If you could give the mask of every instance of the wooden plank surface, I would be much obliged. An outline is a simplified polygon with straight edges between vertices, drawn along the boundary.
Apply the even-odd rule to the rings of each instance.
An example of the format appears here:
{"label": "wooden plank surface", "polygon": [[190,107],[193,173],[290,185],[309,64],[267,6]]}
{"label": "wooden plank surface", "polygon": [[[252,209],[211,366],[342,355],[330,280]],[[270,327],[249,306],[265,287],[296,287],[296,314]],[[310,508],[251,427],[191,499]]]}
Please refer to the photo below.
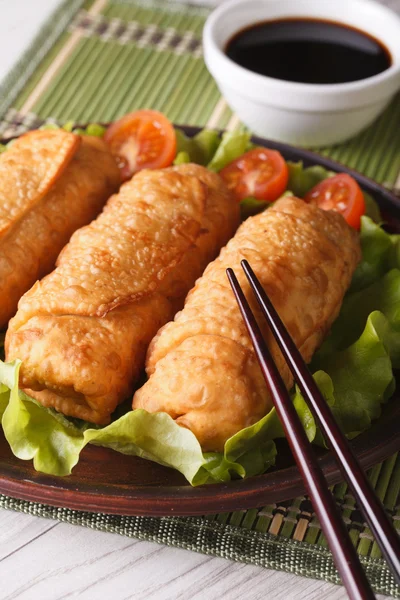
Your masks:
{"label": "wooden plank surface", "polygon": [[76,598],[83,600],[129,600],[209,600],[213,599],[240,600],[272,599],[277,600],[341,600],[346,598],[343,588],[323,582],[234,562],[218,558],[213,558],[188,551],[131,539],[112,534],[95,531],[3,510],[0,514],[0,595],[2,600],[60,600]]}

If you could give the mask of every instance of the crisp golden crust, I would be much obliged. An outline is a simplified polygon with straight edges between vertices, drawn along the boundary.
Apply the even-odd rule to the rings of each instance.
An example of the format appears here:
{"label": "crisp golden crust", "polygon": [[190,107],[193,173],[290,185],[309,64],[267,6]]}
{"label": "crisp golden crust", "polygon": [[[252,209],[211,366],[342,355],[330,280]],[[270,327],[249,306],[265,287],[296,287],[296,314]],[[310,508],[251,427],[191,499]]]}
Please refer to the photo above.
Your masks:
{"label": "crisp golden crust", "polygon": [[45,406],[52,407],[66,415],[80,418],[93,423],[102,424],[109,422],[110,415],[118,403],[132,394],[132,384],[139,376],[144,364],[147,347],[153,326],[156,331],[171,317],[170,304],[163,296],[156,293],[143,301],[120,307],[110,312],[103,318],[70,314],[55,316],[39,314],[28,321],[25,326],[7,335],[7,357],[23,358],[20,383],[26,393],[35,398]]}
{"label": "crisp golden crust", "polygon": [[2,235],[29,211],[44,196],[66,167],[79,147],[81,141],[80,137],[58,128],[58,130],[40,130],[32,131],[16,139],[10,149],[0,156],[0,235]]}
{"label": "crisp golden crust", "polygon": [[20,301],[17,315],[11,320],[6,339],[7,359],[22,358],[21,385],[43,404],[54,407],[66,414],[98,423],[107,422],[116,405],[132,393],[133,385],[144,365],[147,346],[158,329],[169,320],[177,309],[182,307],[185,295],[208,263],[235,231],[239,221],[239,209],[219,177],[196,165],[184,165],[157,171],[142,171],[122,187],[119,193],[110,199],[102,214],[88,226],[76,232],[59,257],[57,268],[29,291]]}
{"label": "crisp golden crust", "polygon": [[[29,151],[24,145],[22,155],[24,168],[18,172],[21,177],[18,184],[19,193],[27,193],[28,189],[45,190],[45,193],[27,197],[23,212],[14,215],[12,224],[0,236],[0,276],[2,283],[2,295],[0,303],[0,327],[4,327],[16,311],[19,299],[36,281],[53,269],[58,255],[75,230],[89,222],[99,213],[109,196],[118,188],[120,181],[119,172],[114,160],[103,141],[86,136],[81,139],[65,132],[67,140],[78,141],[78,148],[73,157],[66,158],[64,153],[65,165],[60,162],[61,151],[56,155],[57,177],[51,176],[51,185],[42,185],[38,179],[39,168],[36,163],[42,156],[49,172],[54,174],[55,168],[51,162],[49,153],[53,143],[54,131],[36,131],[22,137],[21,141],[31,139],[36,153],[31,159],[33,164],[31,169],[28,162]],[[9,176],[5,173],[0,176],[1,183],[8,189],[10,182],[15,184],[14,173],[10,171]],[[18,139],[9,151],[0,156],[7,158],[8,153],[13,154],[13,161],[17,161],[18,154],[14,156],[19,147]],[[39,174],[49,183],[44,172]],[[4,164],[10,167],[11,163],[7,160]],[[50,136],[50,143],[43,134]]]}
{"label": "crisp golden crust", "polygon": [[[263,213],[245,221],[217,259],[209,265],[188,296],[183,310],[155,336],[148,350],[146,369],[150,379],[134,396],[133,407],[146,409],[150,412],[166,411],[180,424],[192,430],[205,450],[222,450],[225,441],[236,432],[260,419],[272,406],[248,335],[226,276],[226,267],[233,267],[256,315],[260,314],[240,265],[241,259],[247,259],[270,297],[307,363],[339,312],[342,300],[360,256],[358,236],[337,213],[323,211],[296,198],[285,198]],[[292,386],[292,377],[271,335],[260,318],[263,331],[275,360],[288,388]]]}

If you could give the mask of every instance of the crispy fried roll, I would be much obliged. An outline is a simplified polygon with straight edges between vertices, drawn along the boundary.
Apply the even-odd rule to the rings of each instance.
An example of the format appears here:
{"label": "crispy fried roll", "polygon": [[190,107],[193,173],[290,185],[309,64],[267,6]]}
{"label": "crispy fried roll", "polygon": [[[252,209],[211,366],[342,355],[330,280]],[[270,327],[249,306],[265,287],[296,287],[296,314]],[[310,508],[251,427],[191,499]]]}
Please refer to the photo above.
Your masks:
{"label": "crispy fried roll", "polygon": [[168,321],[183,304],[185,295],[207,264],[234,233],[239,221],[239,208],[218,176],[197,165],[182,165],[168,169],[140,172],[109,200],[102,214],[88,226],[77,231],[59,257],[56,270],[35,285],[20,301],[17,315],[11,320],[6,339],[6,353],[8,361],[18,357],[23,360],[20,384],[25,391],[46,406],[51,406],[66,414],[97,423],[107,423],[118,403],[132,394],[134,382],[143,368],[148,344],[159,328]]}
{"label": "crispy fried roll", "polygon": [[[145,408],[148,412],[166,411],[180,424],[192,430],[206,451],[220,451],[228,438],[245,427],[254,423],[267,413],[272,405],[246,329],[226,275],[226,267],[233,267],[256,315],[261,315],[240,265],[241,259],[247,259],[270,297],[306,361],[309,362],[336,317],[360,256],[358,236],[338,213],[323,211],[296,198],[282,198],[266,211],[245,221],[217,259],[209,265],[188,296],[183,310],[169,323],[160,330],[149,347],[146,369],[150,378],[134,396],[133,408]],[[264,323],[263,330],[276,363],[288,389],[292,386],[292,377],[276,344]]]}
{"label": "crispy fried roll", "polygon": [[1,284],[0,313],[0,328],[4,328],[11,316],[15,314],[20,297],[40,278],[54,268],[57,256],[75,230],[90,222],[100,211],[108,198],[118,187],[120,179],[118,167],[102,140],[86,136],[82,137],[61,130],[32,131],[18,138],[10,148],[0,156],[0,278]]}

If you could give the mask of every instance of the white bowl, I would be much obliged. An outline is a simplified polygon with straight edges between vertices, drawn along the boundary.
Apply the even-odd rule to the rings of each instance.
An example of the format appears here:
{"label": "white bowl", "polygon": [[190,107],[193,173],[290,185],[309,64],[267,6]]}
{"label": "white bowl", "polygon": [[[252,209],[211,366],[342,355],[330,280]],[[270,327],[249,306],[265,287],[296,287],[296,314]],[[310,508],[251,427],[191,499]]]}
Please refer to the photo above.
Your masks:
{"label": "white bowl", "polygon": [[[272,139],[309,146],[319,146],[341,142],[355,135],[371,123],[384,109],[400,87],[400,18],[387,8],[371,0],[233,0],[224,3],[209,16],[206,22],[203,35],[205,62],[227,102],[245,124],[257,134]],[[227,43],[233,35],[245,27],[258,22],[288,17],[306,17],[332,20],[353,26],[370,34],[384,43],[391,53],[392,63],[388,69],[377,75],[353,82],[338,84],[306,84],[281,80],[258,74],[240,66],[227,57],[224,52]]]}

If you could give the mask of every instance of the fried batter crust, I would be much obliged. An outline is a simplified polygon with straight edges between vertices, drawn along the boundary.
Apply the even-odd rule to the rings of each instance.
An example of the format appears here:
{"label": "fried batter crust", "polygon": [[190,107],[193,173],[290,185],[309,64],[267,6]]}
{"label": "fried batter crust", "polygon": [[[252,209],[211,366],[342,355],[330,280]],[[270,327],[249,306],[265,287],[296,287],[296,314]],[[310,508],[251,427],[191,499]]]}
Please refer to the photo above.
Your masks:
{"label": "fried batter crust", "polygon": [[119,187],[120,177],[116,163],[102,140],[86,136],[82,138],[60,130],[32,131],[16,140],[12,147],[0,156],[0,275],[2,293],[0,303],[0,328],[4,327],[16,311],[19,299],[36,281],[53,269],[58,255],[75,230],[91,221],[100,211],[108,198]]}
{"label": "fried batter crust", "polygon": [[66,167],[79,147],[81,142],[80,137],[60,129],[58,130],[36,130],[25,134],[15,140],[7,152],[3,153],[0,158],[0,234],[4,233],[44,196]]}
{"label": "fried batter crust", "polygon": [[280,352],[263,320],[240,265],[241,259],[247,259],[264,287],[305,359],[308,363],[338,314],[343,298],[361,254],[358,235],[338,213],[323,211],[296,198],[287,197],[279,200],[268,210],[244,222],[216,260],[209,265],[188,296],[183,310],[157,333],[148,350],[146,368],[150,378],[134,396],[133,407],[153,412],[164,411],[170,414],[179,424],[192,430],[206,451],[221,451],[226,440],[237,432],[261,419],[272,406],[255,354],[226,275],[226,267],[233,268],[262,328],[273,356],[288,389],[293,385],[292,377]]}
{"label": "fried batter crust", "polygon": [[17,315],[11,320],[6,339],[7,359],[19,358],[23,360],[20,384],[31,395],[47,406],[52,406],[63,413],[97,423],[106,423],[119,402],[131,395],[134,382],[143,368],[148,344],[159,328],[168,321],[183,304],[185,295],[208,263],[233,234],[239,222],[239,208],[218,176],[197,165],[183,165],[166,169],[140,172],[109,200],[102,214],[88,226],[77,231],[59,257],[57,268],[29,291],[20,301]]}

